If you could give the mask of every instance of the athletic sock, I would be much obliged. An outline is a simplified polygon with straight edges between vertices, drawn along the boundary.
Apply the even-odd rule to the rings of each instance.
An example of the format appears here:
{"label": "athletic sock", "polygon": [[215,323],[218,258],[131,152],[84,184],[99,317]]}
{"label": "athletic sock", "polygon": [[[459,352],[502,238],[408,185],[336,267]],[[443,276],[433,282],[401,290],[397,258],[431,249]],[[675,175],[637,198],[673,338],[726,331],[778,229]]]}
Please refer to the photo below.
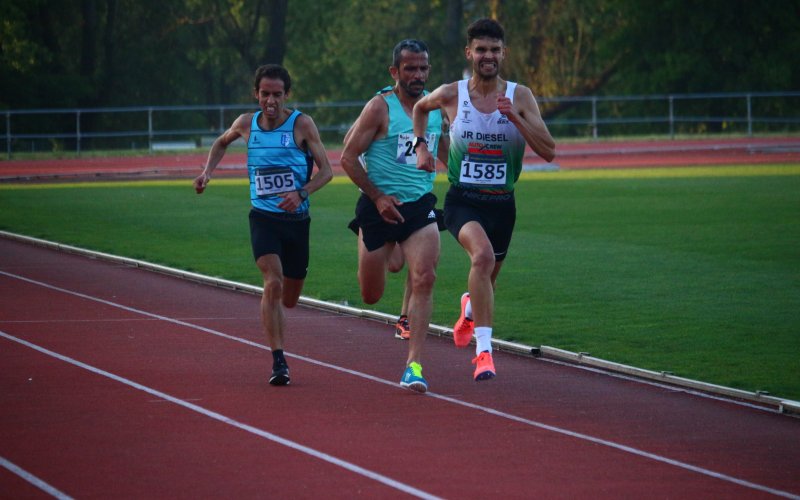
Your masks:
{"label": "athletic sock", "polygon": [[465,317],[469,319],[472,319],[472,311],[471,300],[468,300],[465,307]]}
{"label": "athletic sock", "polygon": [[484,351],[488,351],[491,355],[492,351],[492,346],[491,342],[492,334],[492,327],[475,327],[474,332],[476,339],[476,355],[480,355],[479,354]]}

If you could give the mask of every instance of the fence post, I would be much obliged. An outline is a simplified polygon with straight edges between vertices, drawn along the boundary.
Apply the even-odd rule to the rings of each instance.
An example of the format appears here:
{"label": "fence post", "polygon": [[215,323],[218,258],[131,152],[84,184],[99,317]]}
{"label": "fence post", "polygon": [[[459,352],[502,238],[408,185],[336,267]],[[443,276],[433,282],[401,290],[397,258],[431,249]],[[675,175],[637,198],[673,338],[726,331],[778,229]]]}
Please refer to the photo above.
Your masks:
{"label": "fence post", "polygon": [[148,107],[148,148],[151,155],[153,152],[153,124],[152,117],[153,109]]}
{"label": "fence post", "polygon": [[669,94],[669,122],[670,138],[674,140],[674,96]]}
{"label": "fence post", "polygon": [[751,94],[747,93],[746,96],[747,116],[748,132],[748,136],[751,137],[752,135],[752,117],[751,98]]}
{"label": "fence post", "polygon": [[597,97],[593,95],[592,100],[592,121],[593,139],[597,140],[598,136],[597,112]]}
{"label": "fence post", "polygon": [[81,114],[80,110],[76,110],[76,152],[78,156],[80,156],[81,150],[81,137],[80,118]]}
{"label": "fence post", "polygon": [[6,111],[6,131],[7,153],[7,159],[11,160],[11,120],[10,122],[11,113]]}

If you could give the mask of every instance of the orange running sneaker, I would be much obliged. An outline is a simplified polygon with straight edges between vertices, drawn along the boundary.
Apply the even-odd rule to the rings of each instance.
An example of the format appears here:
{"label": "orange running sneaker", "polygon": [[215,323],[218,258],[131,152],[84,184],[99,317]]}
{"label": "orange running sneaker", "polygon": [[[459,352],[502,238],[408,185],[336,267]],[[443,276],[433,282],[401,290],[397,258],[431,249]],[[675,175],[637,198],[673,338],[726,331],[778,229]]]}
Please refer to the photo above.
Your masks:
{"label": "orange running sneaker", "polygon": [[474,324],[472,319],[465,316],[466,306],[470,299],[469,293],[464,293],[461,298],[461,314],[453,329],[453,336],[454,342],[457,347],[465,347],[469,344],[474,332]]}
{"label": "orange running sneaker", "polygon": [[475,381],[488,380],[495,377],[496,373],[491,353],[487,351],[483,351],[476,357],[471,362],[476,365],[474,376]]}
{"label": "orange running sneaker", "polygon": [[410,330],[408,318],[406,315],[402,315],[396,323],[395,328],[395,338],[406,340],[410,339]]}

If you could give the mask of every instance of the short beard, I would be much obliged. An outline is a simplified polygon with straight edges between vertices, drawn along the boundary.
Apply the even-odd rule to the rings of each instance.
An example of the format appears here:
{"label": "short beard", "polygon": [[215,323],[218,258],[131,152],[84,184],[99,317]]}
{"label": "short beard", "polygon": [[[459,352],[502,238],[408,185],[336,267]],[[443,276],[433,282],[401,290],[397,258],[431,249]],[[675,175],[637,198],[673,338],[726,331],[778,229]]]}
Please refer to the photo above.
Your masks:
{"label": "short beard", "polygon": [[[419,81],[410,82],[410,84],[406,84],[400,83],[400,87],[411,97],[415,98],[421,96],[424,92],[424,88],[425,82]],[[409,86],[412,84],[423,84],[419,91],[414,90]]]}

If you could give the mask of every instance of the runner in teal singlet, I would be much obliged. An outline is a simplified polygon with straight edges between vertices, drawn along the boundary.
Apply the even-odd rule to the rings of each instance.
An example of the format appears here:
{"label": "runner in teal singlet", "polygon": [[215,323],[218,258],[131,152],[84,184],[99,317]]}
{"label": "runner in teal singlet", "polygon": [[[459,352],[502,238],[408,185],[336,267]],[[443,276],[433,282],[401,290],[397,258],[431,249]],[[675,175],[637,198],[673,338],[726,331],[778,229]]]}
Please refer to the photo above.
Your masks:
{"label": "runner in teal singlet", "polygon": [[[291,308],[297,304],[306,276],[309,252],[309,195],[323,187],[332,177],[332,171],[316,125],[309,116],[284,107],[291,88],[291,77],[285,69],[274,64],[258,68],[255,75],[254,94],[260,108],[259,112],[242,114],[234,122],[212,145],[203,172],[192,182],[199,195],[210,183],[212,173],[224,156],[228,146],[240,137],[247,142],[251,206],[250,217],[251,241],[254,259],[262,274],[264,286],[261,304],[261,316],[262,326],[273,355],[273,368],[268,382],[273,385],[287,385],[290,381],[288,366],[284,354],[284,318],[283,307]],[[319,171],[311,177],[314,163]]]}
{"label": "runner in teal singlet", "polygon": [[[411,286],[408,311],[411,334],[405,372],[400,385],[424,393],[428,387],[420,364],[423,345],[428,329],[432,308],[432,294],[440,243],[434,208],[436,199],[432,192],[434,173],[417,170],[413,146],[411,111],[415,102],[422,97],[430,69],[427,47],[419,40],[404,40],[395,47],[393,65],[388,69],[396,83],[392,92],[375,96],[365,106],[346,139],[341,161],[344,169],[362,193],[356,205],[356,219],[359,229],[359,256],[358,279],[364,303],[373,304],[379,301],[384,292],[387,264],[396,245],[401,245],[407,263]],[[430,114],[423,127],[425,136],[434,151],[441,139],[442,121],[439,112]],[[363,153],[366,166],[362,167],[358,159]]]}
{"label": "runner in teal singlet", "polygon": [[[410,339],[411,331],[408,317],[409,303],[411,292],[410,274],[407,274],[401,306],[400,314],[395,324],[395,330],[394,335],[396,339],[406,340]],[[387,263],[387,270],[391,273],[398,273],[403,270],[405,263],[405,257],[403,253],[401,245],[395,245]],[[437,222],[437,226],[440,231],[445,230],[442,209],[434,208]],[[357,236],[361,235],[357,220],[354,218],[348,225],[348,229],[352,230]],[[380,95],[385,94],[385,98],[394,91],[394,86],[386,86],[375,94]],[[440,158],[441,162],[446,165],[447,159],[446,154],[447,148],[443,146],[437,149],[443,154]],[[350,128],[346,134],[343,142],[347,143],[350,138],[352,133],[356,126],[357,120]],[[359,158],[359,162],[363,168],[366,166],[363,154]]]}
{"label": "runner in teal singlet", "polygon": [[[474,333],[476,341],[474,380],[492,379],[496,375],[491,344],[496,279],[508,250],[516,216],[514,185],[520,175],[526,144],[537,154],[549,162],[555,157],[555,144],[543,120],[531,90],[522,85],[499,78],[499,70],[506,51],[503,26],[491,19],[481,19],[471,24],[467,29],[468,42],[464,53],[472,65],[472,75],[469,79],[443,85],[416,103],[413,111],[414,135],[422,135],[429,113],[441,109],[450,121],[450,142],[448,164],[448,180],[452,183],[444,202],[445,224],[470,257],[471,265],[467,284],[468,292],[462,295],[460,316],[454,327],[454,341],[457,347],[467,347]],[[417,163],[420,169],[430,171],[434,168],[434,160],[424,141],[418,140]]]}

